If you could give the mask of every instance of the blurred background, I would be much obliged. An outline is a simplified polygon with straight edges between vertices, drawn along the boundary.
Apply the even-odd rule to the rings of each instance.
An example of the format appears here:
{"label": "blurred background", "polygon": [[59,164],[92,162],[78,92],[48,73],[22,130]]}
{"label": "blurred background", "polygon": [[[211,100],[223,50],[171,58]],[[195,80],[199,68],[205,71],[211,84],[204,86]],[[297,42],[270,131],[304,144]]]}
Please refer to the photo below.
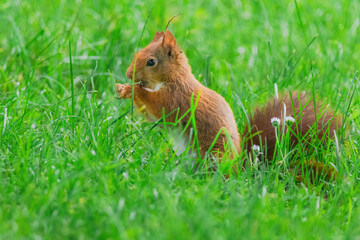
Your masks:
{"label": "blurred background", "polygon": [[[0,54],[2,74],[1,85],[3,92],[13,91],[22,87],[27,75],[34,75],[31,86],[31,92],[35,95],[45,89],[47,93],[37,97],[44,103],[61,99],[70,88],[69,73],[69,40],[72,45],[75,81],[78,89],[83,84],[102,93],[113,94],[114,82],[125,82],[125,71],[139,45],[144,48],[151,40],[156,31],[164,30],[169,18],[181,13],[169,26],[188,57],[195,76],[203,83],[216,90],[224,93],[228,82],[231,82],[233,91],[246,101],[264,94],[271,94],[275,82],[280,90],[293,89],[308,89],[314,83],[320,95],[327,96],[326,92],[340,91],[349,84],[359,66],[360,53],[359,34],[359,1],[330,2],[326,1],[285,1],[198,1],[194,2],[184,1],[79,1],[10,1],[4,0],[1,4]],[[140,42],[140,37],[145,25],[144,34]],[[22,86],[13,86],[18,81]]]}

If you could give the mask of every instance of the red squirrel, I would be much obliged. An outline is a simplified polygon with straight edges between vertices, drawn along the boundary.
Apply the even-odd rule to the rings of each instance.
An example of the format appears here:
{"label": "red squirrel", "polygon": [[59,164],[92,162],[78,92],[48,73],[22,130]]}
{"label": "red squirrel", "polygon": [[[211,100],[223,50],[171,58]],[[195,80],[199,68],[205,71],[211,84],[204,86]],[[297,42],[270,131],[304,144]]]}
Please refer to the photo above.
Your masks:
{"label": "red squirrel", "polygon": [[[204,86],[196,80],[192,73],[186,57],[184,53],[179,47],[174,37],[170,31],[164,32],[157,32],[152,42],[146,47],[137,53],[135,55],[132,62],[127,70],[126,76],[130,79],[134,77],[134,81],[139,84],[134,86],[134,103],[137,108],[143,109],[143,113],[150,119],[160,119],[163,115],[163,108],[166,115],[178,110],[178,113],[174,113],[167,117],[166,122],[174,122],[177,116],[181,116],[185,115],[180,124],[184,126],[189,122],[190,114],[185,114],[189,109],[191,105],[191,98],[198,102],[196,108],[195,114],[197,135],[201,157],[208,151],[218,133],[222,129],[226,129],[231,137],[232,142],[239,153],[240,149],[240,139],[233,113],[225,99],[214,91]],[[212,151],[222,153],[228,140],[226,134],[223,130],[212,148]],[[132,90],[132,86],[124,84],[116,84],[118,95],[122,98],[131,98]],[[188,128],[185,133],[187,138],[190,134],[190,128]]]}
{"label": "red squirrel", "polygon": [[[211,152],[221,154],[225,151],[224,147],[231,138],[231,143],[237,153],[241,151],[239,134],[232,110],[224,98],[214,91],[201,84],[193,75],[184,52],[180,49],[173,35],[170,31],[156,33],[153,40],[146,47],[135,54],[131,63],[127,70],[126,75],[128,79],[133,79],[136,85],[116,84],[117,92],[121,99],[132,98],[132,88],[134,88],[134,105],[149,118],[157,120],[163,117],[164,112],[167,116],[166,122],[176,122],[176,116],[186,116],[180,121],[183,127],[189,122],[190,114],[186,114],[191,105],[191,99],[198,100],[195,112],[197,135],[201,157],[205,156],[211,146]],[[264,109],[258,109],[250,119],[250,130],[247,125],[242,136],[244,142],[245,150],[250,153],[252,145],[260,145],[260,137],[262,143],[266,143],[267,154],[268,158],[272,157],[276,142],[274,128],[271,122],[271,118],[276,117],[282,119],[285,103],[289,116],[293,117],[300,123],[299,130],[301,136],[305,136],[306,132],[316,123],[315,112],[319,109],[303,95],[299,96],[295,94],[292,99],[288,97],[271,100]],[[334,112],[328,111],[319,118],[317,124],[319,137],[326,136],[333,137],[334,131],[341,124],[341,120],[333,121]],[[187,138],[191,133],[189,127],[185,132]],[[292,135],[291,140],[296,144],[297,138]],[[220,130],[221,133],[214,145],[213,143]]]}

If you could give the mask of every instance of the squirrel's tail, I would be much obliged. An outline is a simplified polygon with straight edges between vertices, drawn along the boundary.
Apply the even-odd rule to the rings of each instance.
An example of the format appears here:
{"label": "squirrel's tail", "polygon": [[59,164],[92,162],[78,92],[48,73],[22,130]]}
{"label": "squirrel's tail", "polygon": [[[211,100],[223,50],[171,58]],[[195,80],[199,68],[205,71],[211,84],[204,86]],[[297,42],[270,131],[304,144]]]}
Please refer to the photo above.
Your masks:
{"label": "squirrel's tail", "polygon": [[[270,119],[277,118],[280,120],[279,130],[283,129],[285,123],[285,118],[296,121],[291,124],[289,137],[291,146],[295,146],[297,143],[301,142],[309,146],[313,144],[312,140],[316,139],[324,145],[328,139],[334,138],[335,131],[339,130],[342,124],[342,120],[340,116],[302,93],[294,93],[294,94],[279,98],[275,98],[267,103],[265,107],[256,109],[254,115],[249,118],[249,123],[245,128],[242,138],[245,141],[244,146],[249,155],[252,151],[252,146],[257,145],[262,145],[262,149],[266,149],[265,155],[268,160],[273,160],[276,144],[279,139],[275,134],[275,129]],[[322,163],[316,164],[320,161],[312,160],[307,164],[310,169],[315,169],[323,171],[329,171],[329,174],[333,175]],[[313,138],[315,132],[317,138]]]}

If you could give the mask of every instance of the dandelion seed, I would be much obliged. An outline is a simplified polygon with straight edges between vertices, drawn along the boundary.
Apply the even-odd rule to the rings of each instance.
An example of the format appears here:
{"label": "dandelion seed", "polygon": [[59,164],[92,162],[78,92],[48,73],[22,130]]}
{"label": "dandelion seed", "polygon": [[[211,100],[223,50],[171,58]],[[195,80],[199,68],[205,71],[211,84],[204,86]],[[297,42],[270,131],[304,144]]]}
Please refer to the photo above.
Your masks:
{"label": "dandelion seed", "polygon": [[285,122],[288,124],[291,124],[295,122],[295,119],[294,118],[290,116],[286,116],[285,118]]}
{"label": "dandelion seed", "polygon": [[274,118],[271,118],[271,123],[274,128],[278,127],[280,124],[280,119],[276,117],[272,117]]}

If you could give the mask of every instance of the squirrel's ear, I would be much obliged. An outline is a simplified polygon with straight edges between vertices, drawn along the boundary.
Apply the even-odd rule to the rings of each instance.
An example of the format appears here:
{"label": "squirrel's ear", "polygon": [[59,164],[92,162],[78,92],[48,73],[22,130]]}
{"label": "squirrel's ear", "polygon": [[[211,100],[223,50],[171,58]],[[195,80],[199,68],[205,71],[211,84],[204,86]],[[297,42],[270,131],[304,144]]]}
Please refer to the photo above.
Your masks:
{"label": "squirrel's ear", "polygon": [[155,36],[154,37],[153,41],[157,41],[162,38],[164,37],[164,32],[156,32]]}
{"label": "squirrel's ear", "polygon": [[164,37],[162,41],[162,46],[168,51],[168,55],[170,56],[172,55],[174,50],[176,49],[177,45],[176,41],[173,35],[170,31],[166,31],[164,34]]}

